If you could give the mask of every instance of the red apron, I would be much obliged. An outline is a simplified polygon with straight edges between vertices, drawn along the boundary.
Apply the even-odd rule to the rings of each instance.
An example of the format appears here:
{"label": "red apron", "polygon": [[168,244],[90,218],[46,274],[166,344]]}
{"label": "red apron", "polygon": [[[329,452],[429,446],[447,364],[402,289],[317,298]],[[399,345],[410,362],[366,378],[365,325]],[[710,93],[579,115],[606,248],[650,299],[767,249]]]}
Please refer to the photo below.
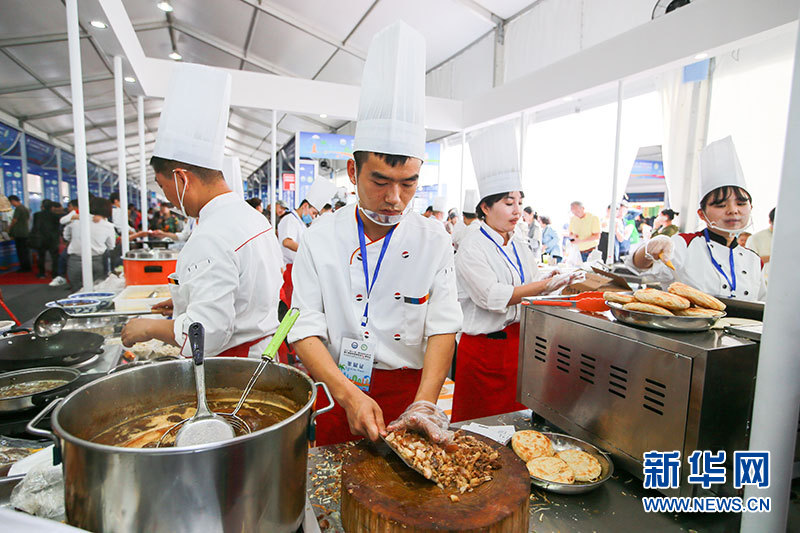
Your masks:
{"label": "red apron", "polygon": [[250,348],[265,339],[267,337],[266,335],[252,341],[241,344],[230,348],[218,354],[217,357],[248,357]]}
{"label": "red apron", "polygon": [[286,265],[284,270],[283,277],[284,282],[281,290],[281,294],[280,298],[287,306],[287,307],[291,308],[291,303],[293,291],[292,276],[291,276],[293,264],[289,263],[291,264]]}
{"label": "red apron", "polygon": [[[372,399],[376,401],[382,410],[385,424],[392,422],[413,402],[421,380],[422,369],[411,369],[381,370],[375,369],[372,376],[371,388],[368,394]],[[364,437],[353,435],[350,431],[346,413],[342,406],[337,403],[332,410],[319,416],[316,420],[316,445],[321,446],[361,439]]]}
{"label": "red apron", "polygon": [[458,344],[452,416],[452,422],[481,418],[520,410],[527,408],[516,401],[519,340],[520,326],[518,322],[504,328],[505,338],[490,338],[486,335],[471,335],[463,334]]}

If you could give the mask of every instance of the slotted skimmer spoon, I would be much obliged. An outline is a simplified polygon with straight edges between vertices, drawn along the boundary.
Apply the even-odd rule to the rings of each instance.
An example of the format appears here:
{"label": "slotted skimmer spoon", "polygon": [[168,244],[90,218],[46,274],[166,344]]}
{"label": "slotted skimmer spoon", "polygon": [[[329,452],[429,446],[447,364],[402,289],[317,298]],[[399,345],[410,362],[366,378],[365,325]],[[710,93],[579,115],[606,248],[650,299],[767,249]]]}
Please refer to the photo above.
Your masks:
{"label": "slotted skimmer spoon", "polygon": [[190,325],[188,334],[192,352],[197,393],[197,409],[194,415],[182,424],[175,438],[175,445],[179,447],[206,444],[230,439],[235,436],[234,427],[223,417],[210,411],[206,399],[205,377],[204,370],[204,328],[198,321]]}

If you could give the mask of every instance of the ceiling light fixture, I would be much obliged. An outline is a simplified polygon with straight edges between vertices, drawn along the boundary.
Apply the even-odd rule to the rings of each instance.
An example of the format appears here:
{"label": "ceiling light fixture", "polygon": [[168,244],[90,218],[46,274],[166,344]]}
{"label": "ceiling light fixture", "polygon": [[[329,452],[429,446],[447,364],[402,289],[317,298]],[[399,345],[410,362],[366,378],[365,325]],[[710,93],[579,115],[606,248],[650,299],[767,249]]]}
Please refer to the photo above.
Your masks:
{"label": "ceiling light fixture", "polygon": [[168,13],[173,11],[173,7],[171,5],[168,1],[162,1],[157,3],[157,7],[161,10]]}
{"label": "ceiling light fixture", "polygon": [[90,23],[91,26],[98,29],[105,29],[107,28],[107,24],[99,20],[92,20]]}
{"label": "ceiling light fixture", "polygon": [[172,51],[168,56],[169,58],[174,60],[176,61],[180,61],[182,58],[182,56],[176,51]]}
{"label": "ceiling light fixture", "polygon": [[125,78],[124,76],[124,81],[129,83],[133,83],[137,80],[134,77],[130,76],[126,76]]}
{"label": "ceiling light fixture", "polygon": [[704,52],[705,53],[700,53],[694,56],[694,59],[697,60],[702,60],[708,58],[709,54]]}
{"label": "ceiling light fixture", "polygon": [[562,98],[563,101],[568,102],[572,101],[574,98],[571,96],[566,96]]}
{"label": "ceiling light fixture", "polygon": [[328,117],[328,115],[324,113],[323,113],[318,116],[323,119],[324,119]]}

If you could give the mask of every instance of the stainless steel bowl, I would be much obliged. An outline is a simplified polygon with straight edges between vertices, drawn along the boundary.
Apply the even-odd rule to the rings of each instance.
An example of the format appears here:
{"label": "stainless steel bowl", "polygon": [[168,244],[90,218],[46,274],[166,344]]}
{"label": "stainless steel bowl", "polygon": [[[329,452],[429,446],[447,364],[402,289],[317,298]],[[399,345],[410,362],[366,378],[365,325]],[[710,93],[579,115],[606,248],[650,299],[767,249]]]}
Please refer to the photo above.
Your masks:
{"label": "stainless steel bowl", "polygon": [[623,309],[623,305],[613,302],[606,302],[612,314],[619,321],[631,325],[664,331],[697,332],[707,331],[711,328],[722,318],[727,315],[723,312],[718,316],[712,317],[693,317],[658,315],[644,312]]}
{"label": "stainless steel bowl", "polygon": [[534,476],[530,476],[532,484],[542,489],[561,494],[581,494],[595,489],[607,481],[612,475],[614,471],[613,463],[610,457],[594,446],[582,440],[568,435],[555,433],[543,432],[550,440],[556,453],[567,450],[580,450],[585,452],[597,459],[602,469],[600,477],[597,481],[589,482],[576,481],[572,485],[545,480]]}

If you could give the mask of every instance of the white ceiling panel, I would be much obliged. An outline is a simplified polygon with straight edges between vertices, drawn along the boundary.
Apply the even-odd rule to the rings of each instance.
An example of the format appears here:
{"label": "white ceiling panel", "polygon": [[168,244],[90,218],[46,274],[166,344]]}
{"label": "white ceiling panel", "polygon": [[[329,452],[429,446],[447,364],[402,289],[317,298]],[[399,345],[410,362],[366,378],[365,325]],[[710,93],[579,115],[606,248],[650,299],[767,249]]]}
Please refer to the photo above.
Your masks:
{"label": "white ceiling panel", "polygon": [[168,30],[165,28],[156,30],[142,31],[137,32],[137,36],[146,56],[163,59],[168,57],[168,54],[172,51],[170,39]]}
{"label": "white ceiling panel", "polygon": [[41,119],[30,121],[34,126],[48,132],[63,130],[73,127],[73,122],[72,113]]}
{"label": "white ceiling panel", "polygon": [[475,0],[476,2],[501,18],[507,19],[518,13],[523,9],[532,3],[530,0]]}
{"label": "white ceiling panel", "polygon": [[19,117],[33,114],[60,108],[65,105],[63,101],[47,89],[39,89],[41,90],[30,91],[0,96],[0,109],[5,111],[14,116]]}
{"label": "white ceiling panel", "polygon": [[260,16],[255,28],[249,54],[255,55],[289,70],[304,78],[311,78],[334,51],[334,47],[316,38],[295,29],[271,17]]}
{"label": "white ceiling panel", "polygon": [[165,13],[157,7],[157,0],[123,0],[123,5],[130,19],[133,23],[148,22],[155,20],[164,20]]}
{"label": "white ceiling panel", "polygon": [[285,13],[290,14],[314,27],[324,31],[329,35],[341,41],[347,36],[370,6],[375,0],[348,0],[345,6],[339,6],[327,0],[304,0],[300,2],[296,0],[269,0],[266,4],[273,4]]}
{"label": "white ceiling panel", "polygon": [[172,15],[178,23],[185,22],[197,29],[213,35],[218,38],[223,40],[241,50],[244,48],[246,36],[253,10],[252,8],[239,1],[201,0],[173,0],[172,4],[174,8]]}
{"label": "white ceiling panel", "polygon": [[225,68],[238,68],[239,64],[239,60],[232,56],[187,35],[177,32],[177,47],[178,51],[183,57],[184,61],[208,65]]}
{"label": "white ceiling panel", "polygon": [[348,53],[339,50],[316,78],[317,80],[352,85],[360,85],[364,65],[364,61]]}
{"label": "white ceiling panel", "polygon": [[0,77],[0,88],[14,87],[36,83],[36,80],[28,74],[20,67],[4,54],[0,53],[0,73],[3,73]]}
{"label": "white ceiling panel", "polygon": [[[101,81],[88,83],[83,83],[84,106],[88,107],[101,104],[114,102],[114,80]],[[71,86],[66,86],[54,89],[71,101],[72,101]]]}
{"label": "white ceiling panel", "polygon": [[[35,72],[42,80],[69,79],[69,61],[68,48],[65,42],[52,42],[13,47],[8,49],[15,57]],[[88,39],[81,39],[81,64],[83,76],[94,76],[107,74],[108,70],[92,46]]]}
{"label": "white ceiling panel", "polygon": [[0,34],[3,38],[26,37],[32,35],[49,34],[53,33],[66,32],[66,13],[63,3],[50,0],[3,0],[2,5],[2,16],[0,16]]}

